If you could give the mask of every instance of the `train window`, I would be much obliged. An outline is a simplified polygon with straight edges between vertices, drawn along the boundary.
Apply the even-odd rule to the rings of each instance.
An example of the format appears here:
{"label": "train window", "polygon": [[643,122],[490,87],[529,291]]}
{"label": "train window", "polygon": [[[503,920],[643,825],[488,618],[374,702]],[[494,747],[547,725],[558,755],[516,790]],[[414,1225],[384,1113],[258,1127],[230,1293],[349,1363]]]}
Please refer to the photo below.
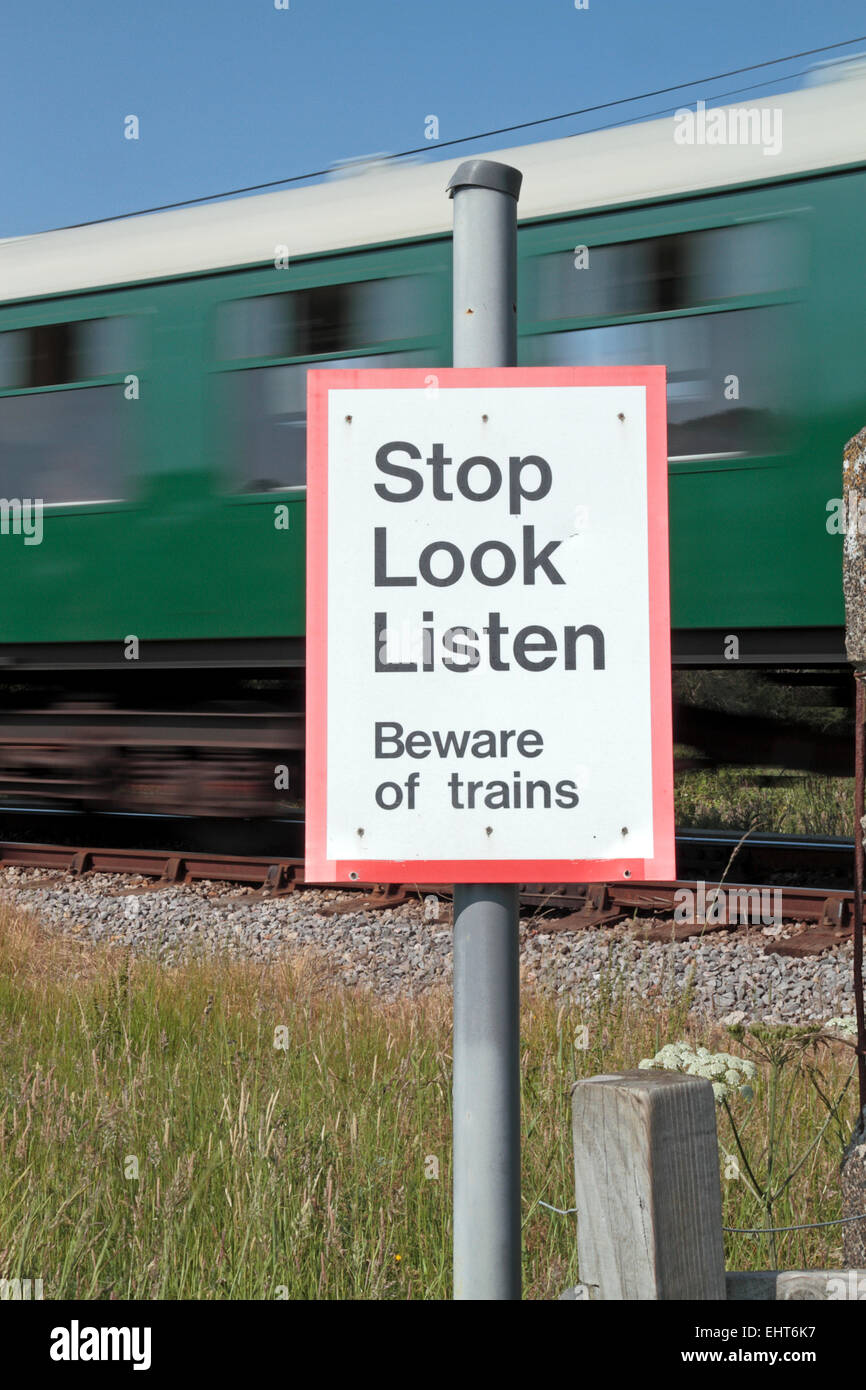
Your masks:
{"label": "train window", "polygon": [[[234,492],[263,493],[304,485],[306,465],[306,380],[308,363],[252,369],[220,375],[220,389],[224,404],[229,456],[236,463],[228,485]],[[327,366],[334,368],[367,368],[427,365],[431,359],[428,351],[409,351],[329,360]]]}
{"label": "train window", "polygon": [[126,373],[134,365],[132,317],[112,317],[37,325],[0,333],[0,391],[22,393],[0,395],[0,494],[39,499],[46,503],[116,500],[128,494],[130,447],[122,383],[82,386],[73,390],[48,390],[35,388],[68,387]]}
{"label": "train window", "polygon": [[291,356],[292,337],[290,317],[291,304],[289,295],[284,293],[230,301],[217,306],[217,356],[222,359],[236,359]]}
{"label": "train window", "polygon": [[784,292],[802,284],[805,269],[800,228],[790,219],[775,219],[770,221],[745,223],[705,230],[690,234],[689,296],[692,304],[705,304],[735,297]]}
{"label": "train window", "polygon": [[0,496],[40,499],[48,503],[116,500],[128,495],[129,461],[129,407],[124,400],[122,383],[67,391],[52,391],[0,396]]}
{"label": "train window", "polygon": [[522,340],[522,356],[534,365],[605,365],[666,363],[668,374],[668,453],[672,459],[731,453],[758,456],[780,450],[783,421],[780,404],[784,397],[786,331],[784,324],[785,305],[535,335]]}
{"label": "train window", "polygon": [[0,333],[0,390],[21,388],[26,383],[28,354],[27,330],[15,330]]}
{"label": "train window", "polygon": [[125,374],[134,369],[134,319],[129,316],[112,316],[97,319],[87,320],[75,325],[77,332],[75,364],[76,380],[89,380],[109,375]]}
{"label": "train window", "polygon": [[402,276],[304,288],[227,302],[219,306],[217,322],[217,356],[223,360],[275,357],[302,357],[355,350],[359,348],[430,334],[436,327],[429,276]]}
{"label": "train window", "polygon": [[651,283],[651,254],[654,244],[648,240],[587,249],[586,266],[579,269],[574,262],[582,260],[571,252],[542,256],[535,263],[534,309],[530,303],[529,315],[532,319],[548,320],[649,312],[650,299],[648,289]]}
{"label": "train window", "polygon": [[20,390],[69,384],[124,372],[129,368],[132,351],[132,319],[124,315],[105,318],[38,325],[0,333],[0,390]]}
{"label": "train window", "polygon": [[309,355],[338,352],[360,346],[371,339],[363,334],[360,315],[357,311],[357,286],[349,284],[336,284],[298,290],[289,296],[292,313],[293,355]]}
{"label": "train window", "polygon": [[537,257],[530,265],[530,319],[542,321],[662,313],[718,302],[735,297],[777,292],[794,287],[801,279],[798,229],[786,219],[738,224],[686,233],[587,247],[584,254],[575,249]]}

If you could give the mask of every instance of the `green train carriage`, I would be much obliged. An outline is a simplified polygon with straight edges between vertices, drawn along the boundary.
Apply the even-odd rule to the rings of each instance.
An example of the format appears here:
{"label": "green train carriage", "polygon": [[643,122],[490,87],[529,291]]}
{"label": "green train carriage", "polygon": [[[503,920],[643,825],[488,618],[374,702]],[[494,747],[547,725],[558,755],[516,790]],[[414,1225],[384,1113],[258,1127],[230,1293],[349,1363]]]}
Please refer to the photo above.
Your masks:
{"label": "green train carriage", "polygon": [[[450,361],[450,206],[444,188],[457,161],[380,166],[299,189],[0,242],[0,574],[0,656],[10,688],[97,692],[146,708],[243,696],[254,709],[250,677],[294,676],[303,668],[305,380],[308,365],[447,365]],[[733,633],[744,662],[805,665],[844,660],[839,539],[827,508],[840,493],[841,445],[865,423],[863,217],[866,200],[866,85],[860,77],[758,102],[782,111],[782,149],[770,155],[759,145],[682,146],[669,119],[508,150],[493,155],[524,170],[519,237],[519,360],[524,363],[666,362],[668,373],[672,618],[675,661],[722,665]],[[17,533],[15,501],[42,499],[40,542]],[[21,720],[10,739],[27,737]]]}

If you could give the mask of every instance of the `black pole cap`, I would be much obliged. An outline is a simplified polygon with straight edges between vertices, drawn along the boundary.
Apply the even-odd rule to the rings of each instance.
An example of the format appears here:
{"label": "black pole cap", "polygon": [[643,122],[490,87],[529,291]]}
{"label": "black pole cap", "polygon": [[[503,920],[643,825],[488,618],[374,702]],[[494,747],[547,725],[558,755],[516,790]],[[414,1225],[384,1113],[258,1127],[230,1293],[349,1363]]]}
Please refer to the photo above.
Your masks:
{"label": "black pole cap", "polygon": [[476,158],[464,161],[456,170],[447,186],[448,195],[453,198],[455,190],[466,187],[480,187],[507,194],[518,200],[523,178],[522,172],[514,167],[490,160]]}

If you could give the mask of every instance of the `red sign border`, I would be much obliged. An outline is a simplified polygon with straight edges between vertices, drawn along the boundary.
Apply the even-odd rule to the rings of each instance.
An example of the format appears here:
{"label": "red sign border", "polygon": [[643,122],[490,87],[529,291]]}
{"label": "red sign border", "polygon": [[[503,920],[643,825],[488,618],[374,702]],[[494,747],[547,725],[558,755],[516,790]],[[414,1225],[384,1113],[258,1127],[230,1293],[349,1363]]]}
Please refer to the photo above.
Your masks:
{"label": "red sign border", "polygon": [[[448,882],[589,882],[625,879],[636,881],[669,880],[675,878],[670,642],[666,404],[666,370],[664,366],[609,367],[310,369],[308,373],[306,687],[306,825],[305,876],[309,882]],[[651,857],[589,860],[394,860],[372,859],[330,860],[326,854],[327,738],[328,489],[328,393],[337,389],[429,389],[432,376],[441,388],[514,387],[641,386],[646,388],[647,484],[652,792],[655,854]]]}

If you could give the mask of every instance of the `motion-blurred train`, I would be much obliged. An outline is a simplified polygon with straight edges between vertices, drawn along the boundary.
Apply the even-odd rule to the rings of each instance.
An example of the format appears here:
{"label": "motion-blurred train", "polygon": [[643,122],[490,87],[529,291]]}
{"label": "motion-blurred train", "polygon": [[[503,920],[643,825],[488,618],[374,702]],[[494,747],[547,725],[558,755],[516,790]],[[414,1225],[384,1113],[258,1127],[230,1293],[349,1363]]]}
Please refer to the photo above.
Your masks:
{"label": "motion-blurred train", "polygon": [[[381,163],[301,188],[0,241],[0,801],[259,816],[302,803],[305,497],[305,378],[309,366],[449,365],[451,358],[451,204],[444,189],[464,153],[422,164]],[[735,634],[741,664],[816,666],[844,661],[840,534],[832,524],[844,443],[866,423],[866,78],[857,64],[799,91],[685,119],[684,115],[490,153],[524,171],[519,213],[519,361],[524,364],[666,363],[668,383],[673,652],[676,664],[724,665]]]}

